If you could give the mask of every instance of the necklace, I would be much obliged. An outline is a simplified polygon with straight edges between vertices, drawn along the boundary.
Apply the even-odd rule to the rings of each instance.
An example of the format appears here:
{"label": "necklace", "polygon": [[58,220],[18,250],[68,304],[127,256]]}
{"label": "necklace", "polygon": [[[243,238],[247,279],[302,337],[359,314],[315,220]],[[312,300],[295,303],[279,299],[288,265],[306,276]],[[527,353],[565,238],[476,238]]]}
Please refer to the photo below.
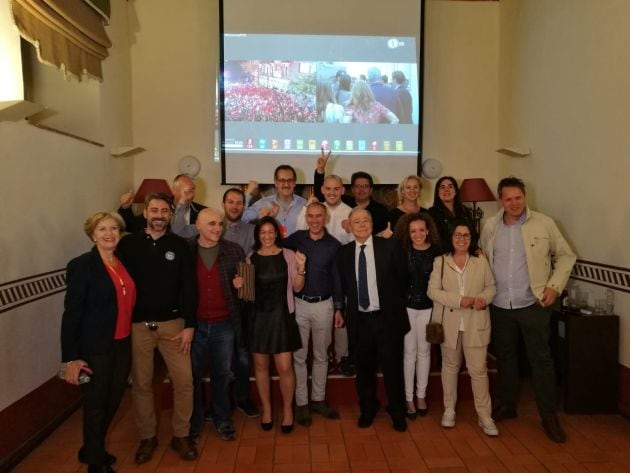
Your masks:
{"label": "necklace", "polygon": [[[123,296],[126,296],[126,287],[123,279],[110,262],[106,261],[105,262],[106,266],[110,269],[113,274],[118,278],[120,286],[121,286]],[[115,258],[111,258],[111,263],[115,262]]]}

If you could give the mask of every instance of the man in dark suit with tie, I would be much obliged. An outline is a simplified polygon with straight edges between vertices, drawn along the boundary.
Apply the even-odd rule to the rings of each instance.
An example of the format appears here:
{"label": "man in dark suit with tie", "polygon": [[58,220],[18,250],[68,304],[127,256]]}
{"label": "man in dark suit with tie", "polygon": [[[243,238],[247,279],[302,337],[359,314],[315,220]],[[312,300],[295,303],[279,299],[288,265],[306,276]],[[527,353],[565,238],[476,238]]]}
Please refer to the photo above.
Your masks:
{"label": "man in dark suit with tie", "polygon": [[369,211],[356,207],[349,215],[349,225],[355,241],[343,246],[338,261],[345,298],[345,317],[348,329],[350,352],[354,354],[356,366],[356,387],[360,404],[359,428],[370,427],[379,408],[379,402],[376,396],[377,386],[377,367],[381,365],[388,402],[387,410],[392,420],[394,429],[401,432],[406,430],[403,370],[403,338],[410,328],[404,304],[403,290],[406,286],[406,265],[404,253],[396,240],[372,236],[372,220]]}

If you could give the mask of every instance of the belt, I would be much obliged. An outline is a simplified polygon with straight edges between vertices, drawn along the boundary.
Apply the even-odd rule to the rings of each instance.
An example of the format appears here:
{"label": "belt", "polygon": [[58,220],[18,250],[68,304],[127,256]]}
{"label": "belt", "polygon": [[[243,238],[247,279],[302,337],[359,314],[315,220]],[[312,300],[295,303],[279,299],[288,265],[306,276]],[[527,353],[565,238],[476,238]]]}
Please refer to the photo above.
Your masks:
{"label": "belt", "polygon": [[159,324],[155,322],[144,322],[145,326],[151,331],[155,331],[159,328]]}
{"label": "belt", "polygon": [[366,316],[376,316],[381,314],[381,312],[380,310],[377,310],[373,311],[359,311],[359,314]]}
{"label": "belt", "polygon": [[330,296],[314,296],[298,295],[295,297],[297,297],[309,303],[315,303],[319,302],[324,301],[330,298]]}

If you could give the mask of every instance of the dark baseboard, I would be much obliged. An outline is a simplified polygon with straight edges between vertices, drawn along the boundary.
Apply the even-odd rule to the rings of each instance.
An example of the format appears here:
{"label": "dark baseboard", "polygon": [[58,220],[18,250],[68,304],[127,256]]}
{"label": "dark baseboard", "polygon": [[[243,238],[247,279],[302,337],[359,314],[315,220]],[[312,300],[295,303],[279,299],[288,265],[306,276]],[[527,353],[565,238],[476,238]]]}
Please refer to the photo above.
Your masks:
{"label": "dark baseboard", "polygon": [[8,471],[13,468],[74,412],[81,405],[81,394],[79,389],[70,385],[55,377],[0,412],[0,423],[3,427],[0,431],[0,471]]}
{"label": "dark baseboard", "polygon": [[619,364],[619,411],[625,418],[630,418],[630,368]]}

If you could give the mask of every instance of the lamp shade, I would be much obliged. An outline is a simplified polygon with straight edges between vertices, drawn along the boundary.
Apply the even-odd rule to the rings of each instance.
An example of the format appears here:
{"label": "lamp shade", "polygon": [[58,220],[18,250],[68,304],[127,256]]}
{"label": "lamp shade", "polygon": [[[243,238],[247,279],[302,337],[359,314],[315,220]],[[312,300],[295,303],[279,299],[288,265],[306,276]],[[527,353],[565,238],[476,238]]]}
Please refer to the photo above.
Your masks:
{"label": "lamp shade", "polygon": [[469,179],[464,179],[460,187],[460,194],[462,202],[472,202],[493,201],[497,201],[487,184],[484,178],[471,178]]}
{"label": "lamp shade", "polygon": [[169,185],[166,180],[162,179],[144,179],[141,184],[136,193],[133,200],[134,203],[144,203],[146,195],[153,193],[164,193],[172,197],[173,195]]}

